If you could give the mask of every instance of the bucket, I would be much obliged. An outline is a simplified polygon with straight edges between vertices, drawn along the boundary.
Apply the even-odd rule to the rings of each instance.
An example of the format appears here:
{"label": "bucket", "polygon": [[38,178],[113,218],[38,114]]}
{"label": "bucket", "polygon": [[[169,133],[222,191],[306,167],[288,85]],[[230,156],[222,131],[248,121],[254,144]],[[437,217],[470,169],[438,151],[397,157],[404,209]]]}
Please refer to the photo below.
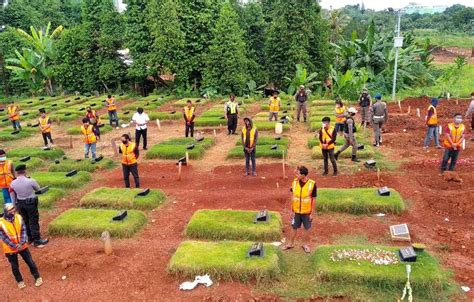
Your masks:
{"label": "bucket", "polygon": [[279,122],[275,124],[275,133],[278,134],[282,134],[283,130],[283,124]]}

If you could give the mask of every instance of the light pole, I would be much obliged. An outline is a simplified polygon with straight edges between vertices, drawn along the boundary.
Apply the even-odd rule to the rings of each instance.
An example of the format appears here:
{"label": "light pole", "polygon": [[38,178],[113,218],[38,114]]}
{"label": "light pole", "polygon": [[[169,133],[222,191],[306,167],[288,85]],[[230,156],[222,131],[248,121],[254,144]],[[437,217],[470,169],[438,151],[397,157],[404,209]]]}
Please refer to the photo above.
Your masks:
{"label": "light pole", "polygon": [[400,23],[402,12],[403,11],[398,9],[397,14],[396,36],[394,39],[395,55],[394,73],[393,78],[392,96],[392,100],[395,100],[396,90],[397,74],[398,62],[399,48],[402,47],[403,43],[403,37],[400,36]]}

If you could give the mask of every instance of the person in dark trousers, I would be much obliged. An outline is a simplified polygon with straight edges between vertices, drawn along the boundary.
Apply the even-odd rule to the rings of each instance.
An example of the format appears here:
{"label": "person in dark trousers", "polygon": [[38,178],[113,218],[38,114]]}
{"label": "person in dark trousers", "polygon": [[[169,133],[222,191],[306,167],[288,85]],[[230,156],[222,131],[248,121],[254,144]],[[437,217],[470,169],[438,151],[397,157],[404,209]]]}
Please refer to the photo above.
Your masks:
{"label": "person in dark trousers", "polygon": [[114,123],[115,124],[115,128],[118,128],[119,126],[119,121],[117,113],[117,107],[115,98],[111,95],[108,95],[106,101],[105,99],[105,104],[107,108],[109,119],[110,126],[114,127]]}
{"label": "person in dark trousers", "polygon": [[346,150],[350,146],[352,146],[352,155],[351,160],[355,162],[361,161],[357,159],[357,150],[358,146],[357,141],[355,136],[356,130],[355,122],[354,118],[357,112],[357,111],[354,107],[350,107],[347,111],[347,115],[346,119],[344,123],[344,130],[343,130],[345,142],[341,149],[336,152],[334,156],[337,161],[339,156],[339,155]]}
{"label": "person in dark trousers", "polygon": [[17,174],[17,178],[10,184],[11,194],[11,198],[23,219],[26,226],[27,234],[30,242],[32,242],[35,247],[40,248],[44,247],[49,241],[48,239],[41,239],[39,221],[38,202],[38,198],[35,194],[40,188],[39,184],[34,179],[26,177],[26,165],[22,164],[16,167],[15,170]]}
{"label": "person in dark trousers", "polygon": [[303,113],[304,123],[307,119],[307,104],[308,96],[305,89],[304,85],[301,85],[298,91],[294,96],[297,106],[297,121],[300,121],[300,116],[302,111]]}
{"label": "person in dark trousers", "polygon": [[424,150],[428,149],[431,141],[431,138],[434,137],[434,140],[436,148],[441,149],[442,147],[440,146],[439,139],[438,121],[437,110],[436,108],[438,104],[438,99],[436,98],[432,98],[430,102],[430,107],[429,105],[427,115],[425,119],[425,120],[427,128],[427,132],[424,143]]}
{"label": "person in dark trousers", "polygon": [[246,163],[246,175],[249,176],[250,174],[250,160],[252,164],[252,175],[256,177],[256,146],[258,138],[258,132],[257,128],[253,126],[253,122],[250,118],[246,117],[244,120],[245,125],[242,129],[242,133],[241,137],[242,141],[242,144],[244,148],[244,152]]}
{"label": "person in dark trousers", "polygon": [[7,108],[7,112],[10,120],[12,124],[14,131],[21,130],[22,128],[20,122],[20,108],[16,105],[14,101],[12,100]]}
{"label": "person in dark trousers", "polygon": [[[471,101],[469,105],[468,109],[465,115],[465,116],[468,120],[469,116],[471,119],[471,130],[473,130],[472,132],[474,132],[474,93],[473,91],[471,94]],[[471,141],[474,141],[474,135],[471,136]]]}
{"label": "person in dark trousers", "polygon": [[230,97],[229,101],[225,103],[225,117],[227,121],[228,131],[228,135],[232,134],[236,134],[235,132],[237,128],[239,111],[239,107],[238,104],[235,99],[235,94],[231,94]]}
{"label": "person in dark trousers", "polygon": [[46,113],[44,109],[40,109],[39,125],[43,139],[45,147],[49,146],[48,145],[48,141],[49,139],[49,143],[54,144],[51,133],[51,127],[52,123],[49,117]]}
{"label": "person in dark trousers", "polygon": [[328,175],[329,170],[328,163],[329,158],[333,168],[333,176],[337,176],[338,170],[337,165],[334,154],[335,143],[337,135],[336,129],[330,125],[330,118],[325,116],[322,120],[323,127],[319,131],[319,137],[320,145],[322,153],[324,160],[324,171],[322,175],[324,176]]}
{"label": "person in dark trousers", "polygon": [[86,113],[85,118],[87,118],[89,119],[89,123],[93,126],[94,129],[94,133],[96,133],[97,138],[100,139],[100,127],[101,122],[99,114],[89,106],[89,107],[86,108]]}
{"label": "person in dark trousers", "polygon": [[139,107],[132,117],[132,122],[136,124],[135,139],[136,146],[139,147],[140,142],[140,138],[143,137],[143,150],[147,150],[147,124],[150,120],[147,114],[145,113],[144,112],[143,108]]}
{"label": "person in dark trousers", "polygon": [[119,153],[122,154],[122,162],[121,160],[122,165],[124,181],[126,188],[130,188],[130,182],[129,178],[130,172],[134,179],[135,187],[139,188],[140,186],[137,161],[139,154],[138,146],[135,143],[131,142],[131,139],[128,134],[123,134],[121,137],[121,144],[119,149]]}
{"label": "person in dark trousers", "polygon": [[449,167],[449,171],[454,171],[456,165],[460,150],[462,149],[463,140],[465,139],[465,127],[462,123],[462,114],[458,113],[454,116],[454,123],[449,123],[445,130],[445,137],[444,144],[445,150],[440,169],[443,174],[447,169],[449,160],[451,160]]}
{"label": "person in dark trousers", "polygon": [[371,110],[371,119],[374,129],[374,142],[373,146],[378,147],[382,144],[382,127],[388,120],[388,113],[387,104],[382,101],[382,95],[379,93],[375,95],[376,103],[372,105]]}
{"label": "person in dark trousers", "polygon": [[367,126],[369,125],[370,115],[370,108],[372,104],[371,96],[370,95],[367,88],[364,88],[362,93],[360,97],[359,98],[359,104],[361,111],[361,126]]}
{"label": "person in dark trousers", "polygon": [[193,105],[191,100],[187,100],[187,106],[184,107],[183,112],[183,117],[185,121],[185,137],[189,136],[194,137],[194,126],[195,112],[195,108]]}
{"label": "person in dark trousers", "polygon": [[18,254],[20,255],[28,266],[32,275],[35,280],[35,286],[38,287],[43,284],[43,279],[41,278],[36,265],[32,258],[31,254],[28,247],[27,225],[21,215],[16,213],[14,205],[10,203],[4,206],[4,214],[2,218],[0,218],[0,240],[2,243],[3,251],[11,266],[12,272],[17,283],[18,289],[24,289],[26,285],[23,280],[19,267]]}

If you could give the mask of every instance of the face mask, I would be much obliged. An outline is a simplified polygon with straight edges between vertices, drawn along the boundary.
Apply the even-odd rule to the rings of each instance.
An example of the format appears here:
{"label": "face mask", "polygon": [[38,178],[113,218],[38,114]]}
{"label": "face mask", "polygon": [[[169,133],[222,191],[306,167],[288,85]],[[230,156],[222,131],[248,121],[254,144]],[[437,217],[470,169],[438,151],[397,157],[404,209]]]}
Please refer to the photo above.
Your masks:
{"label": "face mask", "polygon": [[[455,118],[455,121],[454,119],[455,123],[460,124],[462,122],[462,118]],[[0,159],[1,161],[1,157]]]}
{"label": "face mask", "polygon": [[322,123],[322,127],[325,128],[327,127],[327,124],[326,123]]}
{"label": "face mask", "polygon": [[4,157],[0,157],[0,161],[6,161],[7,157],[6,159],[6,156],[2,156]]}

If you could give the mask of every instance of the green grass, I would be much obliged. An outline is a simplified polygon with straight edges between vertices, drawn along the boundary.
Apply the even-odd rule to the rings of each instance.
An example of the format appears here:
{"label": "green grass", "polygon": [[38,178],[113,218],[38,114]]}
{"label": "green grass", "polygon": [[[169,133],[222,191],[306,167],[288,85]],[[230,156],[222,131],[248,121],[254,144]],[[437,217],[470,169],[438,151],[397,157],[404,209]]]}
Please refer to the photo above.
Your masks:
{"label": "green grass", "polygon": [[[271,150],[271,145],[257,145],[256,150],[256,157],[259,158],[282,158],[283,152],[287,153],[287,147],[283,145],[278,145],[277,149],[275,150]],[[229,151],[229,152],[227,156],[228,159],[233,158],[245,158],[243,148],[242,146],[238,146],[233,148]]]}
{"label": "green grass", "polygon": [[[283,106],[280,106],[280,112],[286,110],[294,110],[296,107],[296,103],[292,101],[290,105],[286,105],[291,102],[286,102],[282,101],[281,104]],[[266,102],[260,106],[260,109],[264,111],[269,111],[270,109],[268,102]]]}
{"label": "green grass", "polygon": [[401,214],[405,209],[405,204],[402,198],[398,192],[392,189],[390,196],[379,196],[376,188],[356,188],[352,189],[318,189],[318,196],[316,199],[316,212],[337,212],[355,214],[371,214],[382,213]]}
{"label": "green grass", "polygon": [[220,279],[235,280],[246,282],[254,279],[259,280],[267,280],[277,278],[281,271],[279,261],[280,257],[280,253],[276,247],[268,244],[264,244],[265,253],[265,257],[247,257],[247,252],[252,243],[250,242],[237,242],[233,241],[213,242],[185,241],[178,248],[172,257],[168,266],[168,271],[175,276],[194,278],[195,275],[208,274],[214,278]]}
{"label": "green grass", "polygon": [[66,115],[66,112],[62,112],[62,113],[59,112],[51,114],[51,118],[54,122],[55,121],[58,119],[63,122],[72,121],[79,119],[80,116],[82,116],[81,114],[74,112],[69,112],[71,113],[70,115]]}
{"label": "green grass", "polygon": [[79,171],[76,175],[71,177],[66,177],[66,172],[37,172],[31,173],[31,177],[37,181],[41,186],[48,186],[62,188],[78,188],[82,186],[88,182],[92,179],[91,174],[88,172],[83,171]]}
{"label": "green grass", "polygon": [[[257,127],[258,130],[265,130],[274,131],[276,122],[272,121],[256,121],[253,123],[255,127]],[[290,125],[286,123],[284,124],[283,125],[283,130],[286,131],[290,129]]]}
{"label": "green grass", "polygon": [[[214,144],[214,140],[210,138],[206,138],[201,142],[197,142],[191,138],[179,138],[175,139],[171,139],[158,144],[151,147],[146,154],[146,159],[174,159],[176,160],[185,156],[187,151],[190,159],[197,159],[201,158],[204,154],[206,149]],[[191,144],[195,144],[195,146],[192,150],[187,150],[186,147]]]}
{"label": "green grass", "polygon": [[[328,281],[339,282],[342,284],[363,284],[372,287],[387,290],[398,290],[400,294],[406,281],[406,263],[398,262],[400,263],[389,265],[376,265],[367,261],[355,261],[345,260],[338,262],[332,262],[331,257],[332,251],[347,249],[375,250],[377,246],[365,245],[361,246],[357,245],[341,245],[339,246],[322,246],[318,247],[311,257],[314,270],[316,275],[320,278]],[[414,294],[428,298],[437,298],[447,286],[448,278],[447,274],[441,268],[437,260],[427,252],[418,253],[417,262],[410,263],[412,270],[410,279]],[[397,252],[398,248],[394,247],[377,247],[384,250]]]}
{"label": "green grass", "polygon": [[39,133],[37,134],[40,135],[40,133],[38,129],[27,128],[26,125],[23,125],[23,130],[22,130],[17,134],[12,134],[13,130],[14,129],[10,128],[0,130],[0,142],[11,141],[26,138],[31,136],[35,133]]}
{"label": "green grass", "polygon": [[[191,100],[194,106],[195,105],[203,105],[209,102],[207,101],[209,100],[202,98],[186,98],[179,100],[175,102],[174,102],[173,106],[178,107],[182,107],[186,106],[188,100]],[[200,100],[200,102],[196,103],[197,100]]]}
{"label": "green grass", "polygon": [[143,228],[147,221],[146,217],[142,212],[134,210],[128,210],[128,215],[123,221],[112,221],[112,218],[120,212],[116,210],[94,209],[83,209],[73,208],[63,213],[51,222],[48,227],[48,233],[51,235],[75,237],[80,237],[99,238],[104,231],[108,231],[112,237],[121,238],[128,238],[132,236]]}
{"label": "green grass", "polygon": [[145,196],[135,196],[143,190],[139,189],[111,188],[103,187],[94,190],[88,193],[81,198],[80,203],[81,207],[101,207],[117,209],[125,209],[148,210],[156,208],[166,201],[166,195],[160,190],[151,189],[149,194]]}
{"label": "green grass", "polygon": [[42,208],[52,208],[57,202],[58,201],[66,195],[66,191],[62,189],[54,188],[50,188],[46,193],[39,195],[38,194],[39,202],[39,207]]}
{"label": "green grass", "polygon": [[[214,127],[227,125],[227,121],[226,119],[222,119],[218,116],[214,116],[216,117],[199,117],[195,119],[195,126],[198,127]],[[224,116],[222,115],[221,115],[219,116]]]}
{"label": "green grass", "polygon": [[54,148],[50,150],[44,150],[40,147],[23,147],[19,148],[16,148],[12,150],[7,151],[7,156],[10,157],[15,157],[20,158],[28,156],[41,158],[44,159],[56,159],[61,157],[65,154],[63,150],[58,148]]}
{"label": "green grass", "polygon": [[174,120],[183,119],[183,117],[182,112],[178,111],[174,113],[174,114],[170,112],[150,112],[148,113],[150,120],[157,120],[155,119],[164,120]]}
{"label": "green grass", "polygon": [[28,170],[31,171],[35,170],[38,168],[42,167],[45,162],[41,158],[31,157],[31,159],[25,162],[21,162],[20,159],[21,158],[9,158],[7,159],[12,160],[14,167],[15,167],[21,164],[25,164],[26,165]]}
{"label": "green grass", "polygon": [[68,172],[72,170],[85,171],[89,172],[93,172],[99,169],[109,169],[114,168],[116,164],[113,160],[108,158],[104,158],[104,159],[98,162],[94,163],[92,160],[82,159],[79,161],[71,159],[61,160],[59,164],[54,163],[50,165],[48,171],[51,172]]}
{"label": "green grass", "polygon": [[207,111],[206,111],[199,116],[199,119],[204,118],[216,118],[223,117],[224,115],[224,109],[222,108],[218,108],[220,109],[211,109]]}
{"label": "green grass", "polygon": [[430,39],[430,44],[432,45],[446,47],[451,47],[470,48],[474,47],[474,36],[468,34],[458,33],[443,33],[436,30],[424,29],[415,29],[415,41],[421,44],[424,43],[425,39],[428,38]]}
{"label": "green grass", "polygon": [[[257,140],[257,145],[274,145],[274,144],[287,146],[289,143],[289,139],[286,137],[281,137],[281,139],[280,140],[276,140],[275,137],[263,136],[259,136]],[[242,146],[242,142],[240,138],[236,143],[236,146]]]}
{"label": "green grass", "polygon": [[194,214],[188,224],[186,230],[186,236],[196,239],[223,240],[256,241],[280,241],[282,234],[282,222],[281,215],[277,212],[270,212],[270,218],[269,222],[263,223],[254,223],[257,211],[218,210],[197,210]]}
{"label": "green grass", "polygon": [[[369,159],[375,156],[375,152],[372,146],[365,145],[365,149],[363,150],[358,150],[357,153],[357,158],[362,159]],[[312,156],[310,156],[314,159],[323,159],[321,148],[318,146],[312,148]],[[350,147],[340,154],[339,158],[344,159],[351,158],[352,154],[352,147]],[[334,152],[338,152],[336,151],[341,147],[336,147]]]}
{"label": "green grass", "polygon": [[[82,135],[81,128],[80,126],[75,126],[77,127],[72,127],[67,129],[66,131],[68,135]],[[107,124],[106,124],[102,127],[98,129],[100,129],[100,133],[103,134],[107,133],[113,130],[114,128],[111,126]],[[108,117],[107,120],[108,122]]]}
{"label": "green grass", "polygon": [[175,138],[169,139],[163,142],[162,143],[162,144],[171,145],[182,145],[186,146],[188,145],[195,144],[199,146],[201,146],[205,149],[207,149],[214,145],[214,139],[209,137],[205,138],[204,139],[204,140],[200,142],[195,142],[197,141],[193,138],[187,137],[189,138],[183,137],[179,137],[181,138]]}
{"label": "green grass", "polygon": [[[320,143],[319,138],[313,137],[312,137],[308,139],[307,147],[311,149],[315,147],[319,147],[320,145]],[[345,140],[344,137],[340,136],[337,136],[336,139],[336,146],[341,146],[343,145]]]}
{"label": "green grass", "polygon": [[335,103],[335,101],[333,100],[315,100],[311,102],[311,106],[331,107],[331,105],[334,109]]}

